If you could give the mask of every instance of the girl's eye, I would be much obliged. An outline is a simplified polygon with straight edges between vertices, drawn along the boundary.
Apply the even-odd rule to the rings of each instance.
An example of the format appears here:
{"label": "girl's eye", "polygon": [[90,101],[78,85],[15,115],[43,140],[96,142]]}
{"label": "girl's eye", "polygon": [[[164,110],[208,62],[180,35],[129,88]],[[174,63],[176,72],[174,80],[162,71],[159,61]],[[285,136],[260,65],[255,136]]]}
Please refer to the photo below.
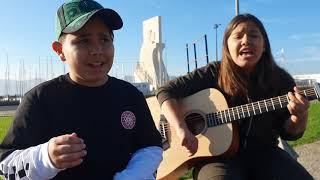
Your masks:
{"label": "girl's eye", "polygon": [[110,39],[106,38],[102,39],[103,42],[110,42]]}
{"label": "girl's eye", "polygon": [[109,37],[105,37],[101,40],[104,42],[112,42],[112,39]]}
{"label": "girl's eye", "polygon": [[258,37],[258,34],[249,34],[249,36],[254,38]]}
{"label": "girl's eye", "polygon": [[243,37],[239,34],[235,34],[233,37],[236,39],[241,39]]}
{"label": "girl's eye", "polygon": [[80,39],[78,42],[81,44],[86,44],[90,41],[87,39]]}

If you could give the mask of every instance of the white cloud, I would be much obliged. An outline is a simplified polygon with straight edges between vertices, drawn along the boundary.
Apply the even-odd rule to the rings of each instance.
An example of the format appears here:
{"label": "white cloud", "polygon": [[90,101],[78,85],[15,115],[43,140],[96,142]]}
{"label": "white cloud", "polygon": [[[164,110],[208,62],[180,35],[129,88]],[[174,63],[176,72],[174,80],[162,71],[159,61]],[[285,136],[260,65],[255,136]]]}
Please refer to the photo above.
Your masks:
{"label": "white cloud", "polygon": [[300,34],[294,34],[289,36],[289,39],[296,40],[315,40],[316,42],[320,42],[320,33],[317,32],[317,33]]}
{"label": "white cloud", "polygon": [[320,63],[320,47],[318,46],[310,46],[306,47],[302,47],[299,51],[301,52],[301,55],[294,56],[296,57],[294,58],[290,58],[290,60],[288,61],[294,62],[298,62],[315,61],[319,61]]}

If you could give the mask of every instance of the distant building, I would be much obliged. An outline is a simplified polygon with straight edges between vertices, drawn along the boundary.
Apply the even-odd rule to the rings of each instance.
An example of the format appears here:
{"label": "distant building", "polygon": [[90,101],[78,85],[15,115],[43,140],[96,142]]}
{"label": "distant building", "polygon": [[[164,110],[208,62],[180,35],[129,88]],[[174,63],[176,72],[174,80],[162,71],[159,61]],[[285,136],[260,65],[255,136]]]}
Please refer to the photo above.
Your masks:
{"label": "distant building", "polygon": [[305,74],[303,75],[294,75],[293,77],[297,85],[298,86],[302,88],[308,88],[313,87],[314,83],[320,83],[320,74]]}
{"label": "distant building", "polygon": [[125,75],[123,79],[125,81],[132,83],[134,83],[134,76],[129,75]]}
{"label": "distant building", "polygon": [[307,88],[312,87],[315,82],[318,82],[314,79],[296,79],[295,82],[297,86],[303,88]]}
{"label": "distant building", "polygon": [[304,74],[302,75],[293,75],[293,77],[296,81],[303,80],[313,80],[319,83],[320,83],[320,74]]}
{"label": "distant building", "polygon": [[151,93],[153,90],[150,84],[146,82],[143,82],[139,83],[132,83],[135,87],[145,95],[147,95],[151,94]]}

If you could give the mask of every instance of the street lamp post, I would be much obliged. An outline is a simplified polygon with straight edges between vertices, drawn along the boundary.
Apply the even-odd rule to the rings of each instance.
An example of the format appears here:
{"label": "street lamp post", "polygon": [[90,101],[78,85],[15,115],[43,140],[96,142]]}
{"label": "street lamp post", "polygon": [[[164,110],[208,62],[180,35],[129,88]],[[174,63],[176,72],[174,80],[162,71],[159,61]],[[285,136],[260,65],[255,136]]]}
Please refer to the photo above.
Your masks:
{"label": "street lamp post", "polygon": [[237,16],[239,13],[239,0],[235,0],[235,15]]}
{"label": "street lamp post", "polygon": [[215,39],[216,53],[216,61],[218,61],[218,53],[217,40],[217,31],[218,27],[222,24],[214,24],[215,34],[216,38]]}

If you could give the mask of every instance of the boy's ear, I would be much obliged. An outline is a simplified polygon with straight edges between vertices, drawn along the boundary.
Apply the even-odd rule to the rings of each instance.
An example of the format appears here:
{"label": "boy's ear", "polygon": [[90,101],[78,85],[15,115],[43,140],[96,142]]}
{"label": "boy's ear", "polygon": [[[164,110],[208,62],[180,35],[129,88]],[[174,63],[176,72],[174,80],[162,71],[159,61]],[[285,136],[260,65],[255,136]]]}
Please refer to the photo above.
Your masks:
{"label": "boy's ear", "polygon": [[65,61],[66,60],[62,50],[62,44],[60,42],[56,41],[55,40],[52,44],[52,49],[55,51],[62,61]]}

